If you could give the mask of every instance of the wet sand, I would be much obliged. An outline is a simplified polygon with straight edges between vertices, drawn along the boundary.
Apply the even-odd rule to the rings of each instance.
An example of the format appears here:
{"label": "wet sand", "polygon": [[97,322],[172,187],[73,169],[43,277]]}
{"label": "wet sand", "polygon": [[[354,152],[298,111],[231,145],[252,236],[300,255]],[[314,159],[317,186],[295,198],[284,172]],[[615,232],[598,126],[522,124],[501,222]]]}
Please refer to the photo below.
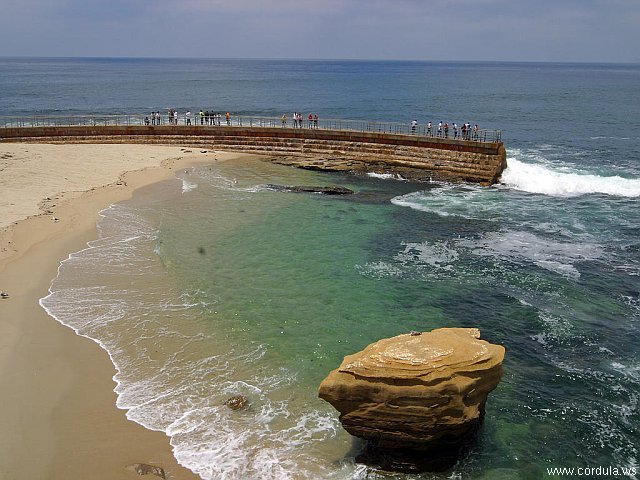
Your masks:
{"label": "wet sand", "polygon": [[174,170],[241,157],[232,153],[187,151],[179,147],[132,145],[61,145],[0,143],[0,289],[10,296],[0,300],[0,384],[3,390],[0,414],[0,478],[4,480],[112,479],[141,478],[130,465],[139,463],[156,465],[164,469],[168,479],[194,479],[199,477],[177,464],[172,454],[169,439],[164,433],[151,431],[126,419],[125,412],[116,407],[114,368],[106,352],[91,340],[79,336],[47,315],[37,302],[47,294],[60,262],[95,238],[98,212],[112,203],[128,199],[137,188],[174,177]]}

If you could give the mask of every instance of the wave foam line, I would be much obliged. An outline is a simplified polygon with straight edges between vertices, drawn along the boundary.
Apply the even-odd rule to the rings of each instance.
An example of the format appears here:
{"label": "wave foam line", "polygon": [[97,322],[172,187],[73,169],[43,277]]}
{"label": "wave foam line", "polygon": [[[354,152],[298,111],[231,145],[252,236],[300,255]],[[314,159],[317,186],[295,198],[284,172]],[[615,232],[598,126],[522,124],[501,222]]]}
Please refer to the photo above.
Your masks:
{"label": "wave foam line", "polygon": [[512,158],[507,159],[507,169],[502,173],[501,183],[506,186],[527,192],[555,196],[576,196],[597,193],[626,197],[640,197],[640,178],[629,179],[618,176],[601,176],[589,174],[567,173],[557,171],[541,165],[528,164]]}

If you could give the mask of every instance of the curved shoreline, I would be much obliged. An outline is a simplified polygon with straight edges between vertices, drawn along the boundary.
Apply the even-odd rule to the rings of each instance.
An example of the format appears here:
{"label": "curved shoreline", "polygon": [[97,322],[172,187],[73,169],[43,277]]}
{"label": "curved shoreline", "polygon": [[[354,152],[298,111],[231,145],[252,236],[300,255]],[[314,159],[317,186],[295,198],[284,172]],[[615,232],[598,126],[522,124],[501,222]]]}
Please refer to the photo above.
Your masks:
{"label": "curved shoreline", "polygon": [[[18,196],[8,188],[1,189],[0,206],[7,212],[2,219],[5,228],[0,231],[0,289],[9,293],[9,298],[0,301],[0,381],[4,388],[3,406],[0,410],[0,478],[61,479],[73,478],[140,478],[135,471],[125,467],[137,463],[146,463],[162,467],[170,479],[196,479],[196,475],[178,464],[172,454],[168,437],[161,432],[154,432],[126,419],[124,411],[117,408],[113,377],[115,370],[107,354],[94,342],[87,341],[51,318],[39,304],[39,299],[47,295],[51,280],[55,277],[60,262],[95,238],[98,213],[110,204],[128,199],[139,188],[172,178],[176,169],[235,158],[239,154],[186,154],[176,147],[76,145],[63,146],[15,144],[2,146],[4,184],[19,183],[22,194]],[[30,167],[28,159],[4,158],[26,147],[34,147],[42,157]],[[64,162],[62,157],[85,157],[86,176],[78,175],[80,168],[77,161]],[[55,206],[44,203],[34,208],[33,198],[39,196],[43,200],[55,198]],[[12,161],[27,169],[25,175],[12,175]],[[14,207],[21,202],[23,219],[18,219]],[[121,161],[107,161],[114,153]],[[47,181],[38,176],[44,172]]]}

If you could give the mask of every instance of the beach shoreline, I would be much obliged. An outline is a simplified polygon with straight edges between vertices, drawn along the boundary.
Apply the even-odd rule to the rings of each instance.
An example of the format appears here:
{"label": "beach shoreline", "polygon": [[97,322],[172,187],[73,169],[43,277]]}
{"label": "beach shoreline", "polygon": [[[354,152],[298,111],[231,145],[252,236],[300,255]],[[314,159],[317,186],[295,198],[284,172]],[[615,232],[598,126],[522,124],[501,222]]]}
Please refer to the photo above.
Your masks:
{"label": "beach shoreline", "polygon": [[3,386],[3,406],[0,410],[0,479],[140,478],[132,466],[139,463],[161,467],[169,479],[194,479],[199,477],[178,464],[172,453],[168,437],[161,432],[150,431],[126,418],[125,411],[116,408],[114,368],[107,353],[94,342],[80,336],[48,315],[38,302],[47,294],[60,262],[95,238],[99,211],[114,203],[129,199],[139,188],[173,178],[176,170],[238,158],[247,155],[215,152],[195,153],[185,148],[137,145],[58,145],[10,143],[0,145],[0,170],[4,170],[0,183],[0,204],[4,211],[0,219],[0,288],[10,296],[0,301],[0,382]]}

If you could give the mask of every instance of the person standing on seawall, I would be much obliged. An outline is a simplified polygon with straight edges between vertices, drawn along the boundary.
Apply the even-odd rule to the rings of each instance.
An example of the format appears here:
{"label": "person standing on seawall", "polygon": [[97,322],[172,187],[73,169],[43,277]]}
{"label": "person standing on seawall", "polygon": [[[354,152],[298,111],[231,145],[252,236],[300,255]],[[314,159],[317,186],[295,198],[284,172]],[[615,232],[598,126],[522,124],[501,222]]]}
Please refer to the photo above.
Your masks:
{"label": "person standing on seawall", "polygon": [[453,134],[454,132],[454,138],[457,138],[458,136],[458,126],[454,121],[452,124]]}
{"label": "person standing on seawall", "polygon": [[411,123],[411,133],[414,134],[416,133],[416,129],[418,125],[418,124],[417,120],[414,119]]}
{"label": "person standing on seawall", "polygon": [[448,122],[444,122],[444,128],[443,126],[445,138],[448,138],[449,128]]}
{"label": "person standing on seawall", "polygon": [[185,114],[185,121],[186,125],[191,125],[191,114],[190,110],[186,110],[188,111]]}
{"label": "person standing on seawall", "polygon": [[314,114],[314,128],[318,129],[318,115],[316,114]]}
{"label": "person standing on seawall", "polygon": [[431,136],[432,136],[432,123],[430,120],[427,124],[426,135]]}
{"label": "person standing on seawall", "polygon": [[282,128],[286,127],[287,122],[287,118],[286,113],[283,113],[282,117],[281,118]]}
{"label": "person standing on seawall", "polygon": [[227,111],[225,114],[225,115],[227,126],[230,126],[231,125],[230,120],[230,112]]}

